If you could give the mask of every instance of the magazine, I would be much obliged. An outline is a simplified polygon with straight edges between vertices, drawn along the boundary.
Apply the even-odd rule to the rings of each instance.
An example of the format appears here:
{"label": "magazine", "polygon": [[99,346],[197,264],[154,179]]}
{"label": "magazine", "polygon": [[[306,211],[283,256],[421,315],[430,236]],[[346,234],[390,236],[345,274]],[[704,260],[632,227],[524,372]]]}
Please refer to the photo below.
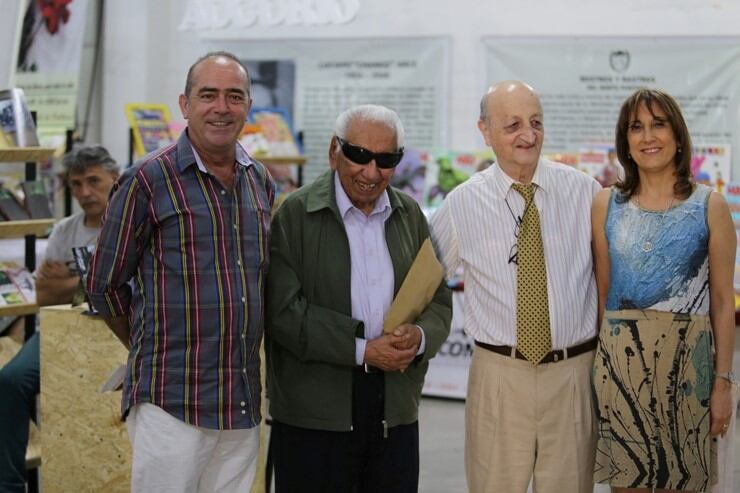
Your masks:
{"label": "magazine", "polygon": [[39,145],[36,129],[30,112],[27,106],[23,90],[15,88],[15,89],[0,90],[0,148],[17,147],[30,147]]}
{"label": "magazine", "polygon": [[170,131],[170,114],[167,105],[163,104],[152,104],[130,103],[125,106],[126,116],[133,131],[135,152],[138,157],[166,146],[174,142],[174,139]]}
{"label": "magazine", "polygon": [[271,157],[293,157],[301,155],[297,141],[293,133],[289,123],[287,110],[275,107],[276,108],[253,108],[250,114],[250,120],[259,125],[262,134],[267,143],[267,155]]}
{"label": "magazine", "polygon": [[35,287],[32,275],[25,267],[20,266],[14,262],[0,262],[0,306],[4,306],[18,304],[35,303]]}

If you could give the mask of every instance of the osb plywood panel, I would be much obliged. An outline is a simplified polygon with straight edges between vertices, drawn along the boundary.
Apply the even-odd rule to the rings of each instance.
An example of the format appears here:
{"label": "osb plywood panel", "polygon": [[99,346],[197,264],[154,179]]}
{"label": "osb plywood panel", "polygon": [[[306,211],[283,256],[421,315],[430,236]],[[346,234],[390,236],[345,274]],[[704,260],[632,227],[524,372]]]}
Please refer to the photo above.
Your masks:
{"label": "osb plywood panel", "polygon": [[102,321],[83,315],[81,308],[51,307],[41,309],[41,382],[42,488],[44,493],[89,492],[123,493],[129,491],[130,460],[131,451],[124,422],[120,422],[119,413],[121,392],[100,394],[98,390],[113,370],[126,360],[127,351]]}
{"label": "osb plywood panel", "polygon": [[[69,492],[87,492],[124,493],[130,490],[130,466],[131,450],[125,425],[119,420],[121,392],[100,394],[98,390],[113,370],[126,360],[127,351],[102,321],[83,315],[81,308],[49,307],[41,309],[41,372],[42,488],[44,493]],[[265,468],[267,448],[267,434],[263,423],[260,433],[260,452],[255,481],[250,493],[263,493],[265,489]],[[262,415],[267,415],[263,383]],[[261,352],[262,374],[264,380],[264,353]]]}

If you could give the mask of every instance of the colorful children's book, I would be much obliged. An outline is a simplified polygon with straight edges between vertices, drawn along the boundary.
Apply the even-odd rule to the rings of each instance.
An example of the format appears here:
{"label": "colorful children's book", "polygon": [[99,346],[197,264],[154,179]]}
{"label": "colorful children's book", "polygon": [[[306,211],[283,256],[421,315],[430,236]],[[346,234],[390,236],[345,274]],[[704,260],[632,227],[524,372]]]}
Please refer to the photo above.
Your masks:
{"label": "colorful children's book", "polygon": [[152,104],[130,103],[125,106],[126,115],[133,132],[135,153],[139,157],[175,142],[170,130],[170,114],[167,105],[163,104]]}
{"label": "colorful children's book", "polygon": [[262,134],[267,143],[267,155],[271,157],[295,157],[301,154],[299,147],[288,120],[288,115],[287,110],[280,108],[253,108],[250,114],[250,120],[260,126]]}

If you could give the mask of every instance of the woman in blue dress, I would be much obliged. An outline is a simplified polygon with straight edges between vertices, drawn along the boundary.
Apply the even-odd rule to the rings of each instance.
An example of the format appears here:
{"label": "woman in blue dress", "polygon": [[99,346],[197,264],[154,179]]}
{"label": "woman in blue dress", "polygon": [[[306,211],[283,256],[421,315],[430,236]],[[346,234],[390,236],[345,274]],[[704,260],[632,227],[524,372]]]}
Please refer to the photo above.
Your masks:
{"label": "woman in blue dress", "polygon": [[734,343],[734,301],[733,280],[736,237],[728,206],[722,195],[694,182],[690,170],[692,145],[689,132],[677,102],[669,95],[658,90],[640,89],[627,99],[621,109],[616,129],[616,151],[624,169],[624,178],[595,197],[592,213],[595,272],[599,294],[600,335],[593,375],[599,432],[594,480],[612,485],[612,492],[643,491],[707,491],[717,471],[712,437],[725,434],[732,414],[731,398],[732,362]]}

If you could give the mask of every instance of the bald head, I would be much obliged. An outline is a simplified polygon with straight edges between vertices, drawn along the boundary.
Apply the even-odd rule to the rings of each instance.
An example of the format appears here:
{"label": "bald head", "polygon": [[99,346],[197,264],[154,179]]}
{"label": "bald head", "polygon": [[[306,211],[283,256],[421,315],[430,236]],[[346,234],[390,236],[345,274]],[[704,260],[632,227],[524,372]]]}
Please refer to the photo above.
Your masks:
{"label": "bald head", "polygon": [[540,106],[539,98],[533,88],[528,84],[521,81],[513,80],[505,80],[489,87],[487,91],[482,98],[480,104],[480,114],[479,119],[484,122],[487,120],[488,116],[496,110],[496,105],[502,101],[512,97],[531,97],[535,99]]}
{"label": "bald head", "polygon": [[481,112],[478,126],[485,141],[492,149],[501,168],[516,179],[525,183],[530,179],[539,159],[544,133],[542,108],[539,98],[532,87],[520,81],[508,80],[492,86],[483,97],[481,101]]}

